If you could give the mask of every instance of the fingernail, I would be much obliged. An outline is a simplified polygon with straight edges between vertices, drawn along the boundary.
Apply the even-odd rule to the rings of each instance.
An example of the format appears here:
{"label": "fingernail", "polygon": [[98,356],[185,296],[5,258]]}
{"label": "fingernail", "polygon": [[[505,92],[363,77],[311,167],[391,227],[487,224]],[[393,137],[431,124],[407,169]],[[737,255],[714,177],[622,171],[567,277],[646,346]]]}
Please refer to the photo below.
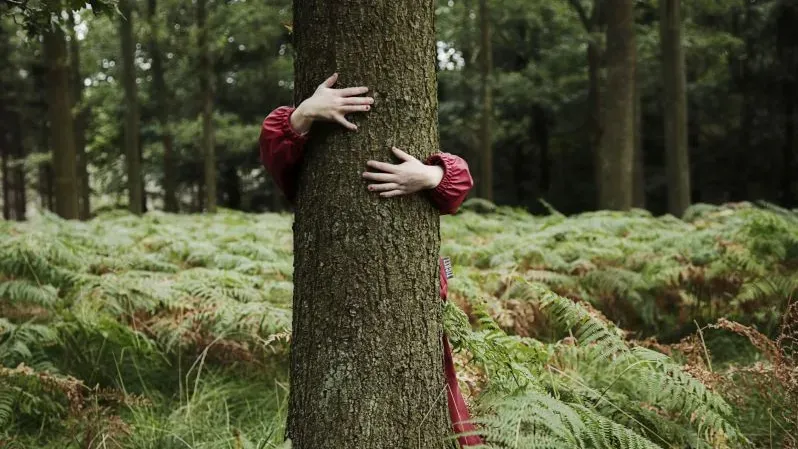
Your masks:
{"label": "fingernail", "polygon": [[369,110],[371,108],[369,106],[365,106],[365,110]]}

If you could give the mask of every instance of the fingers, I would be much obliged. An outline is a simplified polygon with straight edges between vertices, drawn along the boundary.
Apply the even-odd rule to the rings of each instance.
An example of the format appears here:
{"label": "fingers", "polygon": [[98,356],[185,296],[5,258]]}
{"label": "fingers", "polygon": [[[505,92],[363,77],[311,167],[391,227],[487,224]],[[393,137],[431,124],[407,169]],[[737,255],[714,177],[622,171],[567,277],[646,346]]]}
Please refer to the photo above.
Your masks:
{"label": "fingers", "polygon": [[382,197],[386,198],[400,196],[405,194],[407,192],[405,192],[401,190],[391,190],[393,191],[384,192],[380,193],[380,197]]}
{"label": "fingers", "polygon": [[393,152],[397,157],[403,161],[411,161],[417,159],[412,156],[408,154],[400,149],[396,147],[392,147]]}
{"label": "fingers", "polygon": [[367,166],[389,173],[398,173],[398,167],[393,164],[376,161],[371,160],[367,162]]}
{"label": "fingers", "polygon": [[360,86],[362,87],[354,87],[338,89],[337,91],[340,96],[347,97],[361,95],[366,93],[369,89],[366,87]]}
{"label": "fingers", "polygon": [[370,105],[374,103],[374,99],[371,97],[346,97],[341,100],[342,105]]}
{"label": "fingers", "polygon": [[327,79],[321,84],[324,86],[330,88],[335,84],[338,78],[338,73],[334,73]]}
{"label": "fingers", "polygon": [[381,184],[372,184],[368,186],[368,190],[376,192],[386,192],[400,189],[399,185],[395,183],[383,183]]}
{"label": "fingers", "polygon": [[354,124],[350,122],[342,115],[336,115],[335,118],[336,121],[347,129],[352,131],[356,131],[358,127]]}
{"label": "fingers", "polygon": [[396,182],[396,175],[387,173],[364,172],[362,176],[367,180],[383,182]]}
{"label": "fingers", "polygon": [[339,111],[343,113],[363,112],[371,110],[369,105],[346,105],[338,108]]}

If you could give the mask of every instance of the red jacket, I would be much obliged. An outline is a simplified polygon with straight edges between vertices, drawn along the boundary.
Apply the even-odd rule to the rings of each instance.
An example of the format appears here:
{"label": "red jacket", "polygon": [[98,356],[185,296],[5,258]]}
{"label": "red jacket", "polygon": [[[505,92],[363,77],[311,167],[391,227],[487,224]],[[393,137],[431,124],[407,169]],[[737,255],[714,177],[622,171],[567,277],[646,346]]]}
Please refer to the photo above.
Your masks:
{"label": "red jacket", "polygon": [[[307,137],[297,133],[290,124],[290,117],[295,108],[280,107],[270,113],[263,122],[259,141],[261,162],[290,201],[293,201],[296,194],[296,179]],[[440,184],[435,188],[427,192],[432,203],[444,214],[451,214],[457,211],[473,185],[473,181],[466,162],[460,157],[447,153],[437,153],[426,159],[425,164],[436,164],[442,167],[444,174]],[[455,433],[474,431],[474,426],[467,422],[469,418],[467,407],[460,391],[453,363],[451,349],[445,334],[443,338],[444,352],[444,370],[447,386],[448,409]],[[445,301],[448,293],[447,279],[441,261],[440,280],[440,297]],[[459,438],[461,446],[468,446],[482,444],[481,438],[477,436],[468,436]]]}

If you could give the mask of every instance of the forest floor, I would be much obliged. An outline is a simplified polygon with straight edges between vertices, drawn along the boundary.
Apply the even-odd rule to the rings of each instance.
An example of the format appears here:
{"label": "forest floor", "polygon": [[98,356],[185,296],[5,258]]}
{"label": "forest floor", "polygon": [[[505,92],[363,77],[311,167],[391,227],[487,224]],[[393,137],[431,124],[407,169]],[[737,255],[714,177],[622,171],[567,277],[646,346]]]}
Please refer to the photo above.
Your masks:
{"label": "forest floor", "polygon": [[[445,317],[465,390],[492,447],[526,448],[545,438],[555,447],[693,447],[697,448],[796,447],[798,388],[798,306],[789,306],[798,284],[798,214],[768,205],[737,204],[724,206],[694,205],[682,219],[652,216],[643,211],[536,216],[506,207],[479,214],[466,205],[459,215],[442,218],[442,255],[450,257],[455,268]],[[0,222],[0,448],[225,448],[281,448],[288,388],[287,351],[290,340],[292,280],[291,214],[256,215],[225,211],[214,216],[108,213],[86,223],[66,222],[45,213],[26,223]]]}

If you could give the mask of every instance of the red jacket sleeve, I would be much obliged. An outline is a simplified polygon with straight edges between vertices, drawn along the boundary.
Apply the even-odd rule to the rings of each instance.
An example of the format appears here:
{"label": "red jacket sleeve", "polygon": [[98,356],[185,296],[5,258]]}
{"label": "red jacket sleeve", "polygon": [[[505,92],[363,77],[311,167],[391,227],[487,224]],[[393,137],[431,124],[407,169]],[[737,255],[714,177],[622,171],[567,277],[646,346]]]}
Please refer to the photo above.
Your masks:
{"label": "red jacket sleeve", "polygon": [[433,155],[427,159],[426,164],[430,165],[435,164],[443,168],[444,173],[441,181],[436,188],[429,191],[430,197],[434,205],[439,209],[442,214],[452,214],[456,212],[465,199],[473,185],[473,180],[470,174],[467,162],[463,159],[453,154],[441,152]]}
{"label": "red jacket sleeve", "polygon": [[261,162],[290,202],[293,201],[296,194],[296,181],[298,170],[303,154],[303,149],[308,136],[298,134],[292,127],[290,123],[290,117],[295,108],[283,106],[272,111],[263,122],[259,140]]}

